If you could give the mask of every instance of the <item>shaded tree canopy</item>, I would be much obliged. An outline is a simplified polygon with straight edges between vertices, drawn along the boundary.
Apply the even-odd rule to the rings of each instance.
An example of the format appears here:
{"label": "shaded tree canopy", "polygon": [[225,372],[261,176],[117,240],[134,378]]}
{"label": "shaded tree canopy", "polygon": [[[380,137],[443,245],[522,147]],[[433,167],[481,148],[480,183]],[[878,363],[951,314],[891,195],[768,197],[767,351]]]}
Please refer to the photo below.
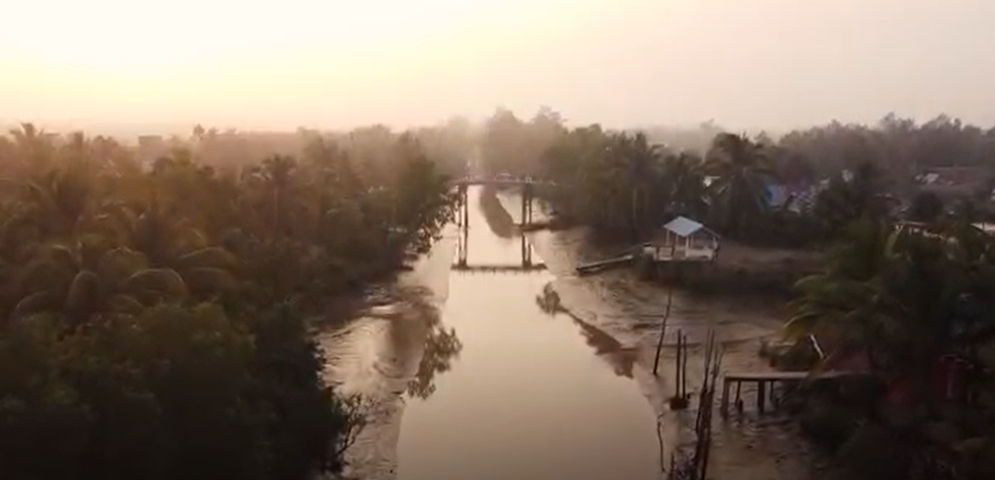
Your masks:
{"label": "shaded tree canopy", "polygon": [[[341,466],[341,455],[357,426],[356,401],[340,398],[320,380],[324,361],[311,335],[310,318],[324,319],[328,299],[400,265],[408,255],[424,251],[453,214],[448,181],[415,134],[399,135],[378,127],[356,132],[344,143],[334,136],[302,132],[307,141],[297,153],[276,152],[254,159],[226,156],[242,151],[221,146],[244,137],[196,127],[189,142],[174,143],[172,150],[145,163],[128,148],[103,137],[45,135],[27,123],[0,142],[0,313],[0,476],[13,479],[80,478],[299,479]],[[439,332],[440,349],[459,347]]]}

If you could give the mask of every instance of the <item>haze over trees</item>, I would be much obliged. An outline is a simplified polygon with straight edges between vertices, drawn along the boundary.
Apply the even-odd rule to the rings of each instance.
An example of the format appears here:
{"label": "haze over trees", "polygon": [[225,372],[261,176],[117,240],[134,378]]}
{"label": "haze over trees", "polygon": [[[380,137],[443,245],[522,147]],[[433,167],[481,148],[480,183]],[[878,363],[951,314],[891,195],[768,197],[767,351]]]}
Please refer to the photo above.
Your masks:
{"label": "haze over trees", "polygon": [[[725,132],[710,121],[694,129],[654,128],[634,132],[607,130],[598,125],[567,127],[562,117],[543,107],[530,122],[520,121],[511,111],[500,109],[485,123],[481,135],[484,148],[483,161],[488,171],[540,177],[558,182],[558,188],[546,194],[560,213],[608,232],[622,233],[638,238],[677,214],[689,214],[732,236],[751,241],[801,243],[816,240],[866,213],[879,216],[891,213],[903,204],[907,207],[918,188],[916,177],[935,168],[974,168],[975,186],[946,197],[947,207],[964,200],[980,204],[987,203],[995,173],[995,128],[984,129],[941,115],[921,125],[889,114],[874,126],[837,123],[788,132],[776,139],[762,133],[753,137]],[[775,190],[785,193],[778,199]]]}
{"label": "haze over trees", "polygon": [[[991,244],[970,225],[988,217],[995,157],[995,133],[942,116],[921,125],[889,115],[874,127],[833,123],[775,137],[724,132],[712,122],[685,130],[613,131],[597,125],[571,127],[554,111],[545,107],[527,121],[502,108],[481,126],[462,119],[400,133],[378,124],[345,132],[252,133],[195,127],[189,138],[160,139],[150,157],[111,138],[50,134],[27,123],[0,137],[0,408],[0,464],[10,478],[301,478],[314,471],[341,467],[341,453],[361,423],[355,399],[341,399],[319,380],[322,359],[310,335],[314,321],[328,321],[327,299],[360,286],[430,248],[452,216],[454,201],[448,178],[473,173],[543,178],[557,185],[539,192],[561,218],[588,225],[602,235],[642,240],[675,214],[698,218],[733,239],[761,244],[819,246],[838,238],[840,246],[825,271],[800,283],[790,330],[799,339],[810,333],[840,337],[839,350],[868,349],[882,369],[902,373],[896,366],[922,368],[962,338],[951,331],[988,317],[968,313],[991,310]],[[416,396],[431,393],[430,374],[448,369],[447,353],[461,347],[452,332],[433,326],[430,352],[409,388]],[[924,172],[971,168],[972,188],[922,192]],[[938,234],[890,239],[887,224],[900,217],[930,223]]]}
{"label": "haze over trees", "polygon": [[[334,296],[395,268],[408,256],[425,251],[453,213],[447,180],[416,138],[377,128],[352,132],[347,142],[310,132],[300,153],[253,158],[234,132],[230,137],[195,128],[193,138],[146,166],[136,161],[131,150],[106,137],[89,138],[80,133],[58,138],[27,124],[0,138],[0,434],[0,469],[5,479],[76,478],[233,478],[294,479],[341,466],[341,454],[360,423],[355,400],[340,398],[319,379],[323,360],[310,335],[313,322],[327,321],[326,304]],[[201,164],[200,156],[218,164]]]}

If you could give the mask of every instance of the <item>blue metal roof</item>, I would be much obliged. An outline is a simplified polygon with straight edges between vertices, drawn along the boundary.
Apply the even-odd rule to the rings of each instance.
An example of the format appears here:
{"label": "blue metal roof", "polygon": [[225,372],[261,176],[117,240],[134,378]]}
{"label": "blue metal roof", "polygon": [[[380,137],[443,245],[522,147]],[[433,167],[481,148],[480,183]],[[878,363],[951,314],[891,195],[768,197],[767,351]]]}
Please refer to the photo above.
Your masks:
{"label": "blue metal roof", "polygon": [[686,237],[691,235],[698,231],[703,229],[709,233],[717,237],[717,234],[700,223],[683,216],[679,216],[666,224],[665,224],[663,228],[681,237]]}

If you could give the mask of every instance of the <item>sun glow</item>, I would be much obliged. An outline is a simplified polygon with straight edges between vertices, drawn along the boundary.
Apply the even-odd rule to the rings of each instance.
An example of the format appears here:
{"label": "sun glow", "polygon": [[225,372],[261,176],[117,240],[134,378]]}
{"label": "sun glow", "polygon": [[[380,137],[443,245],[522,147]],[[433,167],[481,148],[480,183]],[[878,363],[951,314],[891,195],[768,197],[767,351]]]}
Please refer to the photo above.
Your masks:
{"label": "sun glow", "polygon": [[0,0],[0,122],[74,118],[113,120],[118,123],[160,121],[189,124],[195,122],[258,128],[293,128],[298,125],[336,127],[383,122],[399,127],[435,122],[457,113],[479,118],[501,105],[526,113],[548,104],[570,120],[624,126],[652,123],[694,123],[713,118],[728,127],[782,127],[832,120],[873,122],[889,111],[927,119],[943,111],[977,123],[993,123],[995,67],[985,46],[995,43],[989,19],[995,18],[995,3],[898,0],[668,0],[646,1],[589,0],[266,0],[178,0],[174,1],[112,0]]}

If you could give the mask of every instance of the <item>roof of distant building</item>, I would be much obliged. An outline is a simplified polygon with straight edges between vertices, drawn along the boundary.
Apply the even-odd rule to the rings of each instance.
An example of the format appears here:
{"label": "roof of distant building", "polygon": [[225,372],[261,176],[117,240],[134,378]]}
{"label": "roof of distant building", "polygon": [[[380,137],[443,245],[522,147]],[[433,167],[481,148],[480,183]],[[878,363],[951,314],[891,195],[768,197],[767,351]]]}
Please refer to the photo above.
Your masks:
{"label": "roof of distant building", "polygon": [[663,228],[681,237],[686,237],[692,235],[698,231],[703,230],[717,237],[719,236],[718,234],[704,226],[703,224],[683,216],[678,216],[663,226]]}

